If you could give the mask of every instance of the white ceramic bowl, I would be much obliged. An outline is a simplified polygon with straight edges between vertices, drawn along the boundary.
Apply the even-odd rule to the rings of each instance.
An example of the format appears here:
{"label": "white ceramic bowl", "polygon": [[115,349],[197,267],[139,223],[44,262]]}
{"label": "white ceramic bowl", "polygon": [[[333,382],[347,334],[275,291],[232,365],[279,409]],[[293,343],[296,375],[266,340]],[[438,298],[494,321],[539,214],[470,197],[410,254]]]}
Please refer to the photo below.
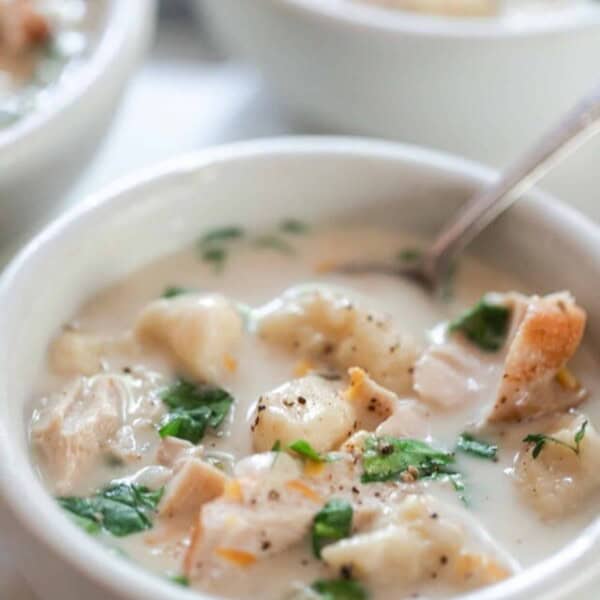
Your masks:
{"label": "white ceramic bowl", "polygon": [[[250,143],[215,149],[159,167],[121,183],[92,198],[45,229],[10,265],[0,280],[0,491],[8,510],[1,530],[26,578],[42,598],[66,600],[160,600],[209,599],[205,593],[195,595],[141,569],[106,550],[69,521],[43,487],[30,461],[26,431],[33,385],[52,335],[86,298],[137,268],[196,239],[200,230],[237,220],[250,227],[266,225],[292,214],[309,221],[369,221],[430,236],[471,191],[491,179],[493,173],[469,162],[411,147],[358,140],[301,138]],[[487,260],[522,277],[541,291],[570,288],[590,313],[590,342],[600,342],[600,298],[591,283],[600,279],[600,232],[579,214],[537,192],[517,205],[488,231],[474,250]],[[597,599],[594,590],[600,575],[600,520],[558,555],[502,585],[468,596],[472,600]]]}
{"label": "white ceramic bowl", "polygon": [[149,40],[153,29],[155,14],[155,0],[93,0],[91,3],[98,14],[97,26],[91,29],[91,53],[78,64],[65,80],[51,90],[38,109],[20,119],[16,124],[0,130],[0,249],[22,237],[40,223],[82,171],[98,146],[116,110],[117,103]]}
{"label": "white ceramic bowl", "polygon": [[504,21],[498,18],[468,19],[434,17],[377,9],[353,0],[195,0],[203,15],[230,49],[258,66],[268,83],[302,123],[316,123],[334,131],[393,139],[437,148],[501,165],[541,133],[598,80],[597,58],[600,54],[600,4],[580,13],[549,13],[535,21]]}

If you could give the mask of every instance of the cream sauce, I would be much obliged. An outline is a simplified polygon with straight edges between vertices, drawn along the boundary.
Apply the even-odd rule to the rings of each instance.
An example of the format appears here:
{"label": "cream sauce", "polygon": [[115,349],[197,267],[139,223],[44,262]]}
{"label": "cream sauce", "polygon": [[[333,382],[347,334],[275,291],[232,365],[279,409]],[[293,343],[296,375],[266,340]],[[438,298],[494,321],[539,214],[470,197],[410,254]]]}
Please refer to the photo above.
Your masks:
{"label": "cream sauce", "polygon": [[[380,230],[363,229],[354,231],[317,230],[304,234],[280,234],[293,248],[293,254],[259,246],[247,239],[230,242],[227,259],[221,274],[200,259],[195,247],[155,262],[90,300],[74,317],[70,325],[85,333],[119,334],[130,329],[138,313],[149,302],[159,297],[167,286],[174,285],[202,291],[215,291],[255,308],[269,302],[290,287],[305,283],[342,288],[371,309],[390,313],[399,331],[412,334],[423,347],[436,326],[477,301],[486,291],[528,291],[525,285],[470,258],[463,259],[454,279],[451,298],[441,301],[434,300],[410,283],[377,275],[354,277],[318,273],[322,264],[358,258],[385,258],[396,255],[400,250],[418,245],[418,240]],[[532,430],[529,424],[492,427],[484,436],[500,445],[498,463],[457,455],[458,466],[466,477],[471,512],[499,547],[523,567],[535,564],[574,539],[597,512],[591,501],[575,515],[558,522],[546,523],[521,501],[510,474],[515,454],[522,448],[521,439]],[[257,397],[291,379],[297,359],[246,334],[237,359],[239,368],[219,383],[233,394],[236,403],[219,435],[206,435],[202,443],[208,451],[223,451],[236,460],[252,453],[250,426]],[[245,569],[241,576],[220,581],[211,590],[227,598],[259,597],[263,600],[281,600],[289,590],[290,582],[308,583],[328,573],[321,563],[312,558],[308,543]],[[181,573],[181,559],[189,543],[189,523],[157,523],[152,531],[119,539],[103,534],[102,539],[110,548],[118,548],[143,566],[165,576]],[[152,464],[159,438],[151,427],[144,436],[145,450],[137,464],[125,466],[103,464],[83,478],[74,492],[85,496],[114,479],[132,476],[138,470]],[[479,418],[481,407],[467,404],[449,411],[431,408],[430,428],[432,440],[452,450],[458,435]],[[590,391],[590,399],[580,408],[592,421],[600,425],[600,409],[595,399],[598,387],[598,365],[593,353],[583,346],[571,367]],[[417,593],[430,597],[447,597],[449,590],[434,581],[401,591],[395,586],[371,587],[371,600],[391,600]],[[38,398],[58,390],[69,381],[47,369],[38,382]],[[140,362],[171,378],[174,374],[168,363],[150,355]],[[430,483],[430,492],[452,504],[460,504],[455,493],[436,483]],[[110,371],[133,366],[125,359],[108,359],[106,366]],[[54,485],[40,464],[40,473],[51,491]]]}

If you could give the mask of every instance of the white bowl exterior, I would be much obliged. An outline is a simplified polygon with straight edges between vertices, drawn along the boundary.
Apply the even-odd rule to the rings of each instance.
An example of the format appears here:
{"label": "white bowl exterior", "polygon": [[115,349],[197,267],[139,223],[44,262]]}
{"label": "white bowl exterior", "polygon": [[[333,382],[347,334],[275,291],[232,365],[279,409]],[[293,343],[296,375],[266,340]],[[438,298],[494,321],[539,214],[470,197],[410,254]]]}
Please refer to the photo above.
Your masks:
{"label": "white bowl exterior", "polygon": [[[593,23],[550,28],[546,31],[503,31],[498,27],[471,24],[449,25],[418,27],[426,17],[386,15],[374,20],[343,18],[345,8],[328,11],[313,0],[265,0],[250,2],[235,0],[196,0],[226,45],[257,65],[271,86],[297,116],[344,133],[375,136],[439,148],[500,165],[533,140],[597,81],[597,58],[600,54],[600,8]],[[400,28],[394,24],[407,22]],[[331,4],[343,7],[341,2]]]}
{"label": "white bowl exterior", "polygon": [[[491,179],[490,172],[466,162],[412,148],[364,141],[309,139],[267,141],[210,150],[198,156],[182,160],[119,185],[89,201],[49,227],[16,258],[0,280],[0,490],[10,512],[10,522],[2,527],[5,535],[26,537],[29,543],[13,544],[15,555],[31,585],[45,597],[66,600],[153,600],[194,598],[208,600],[207,594],[192,595],[112,555],[71,524],[64,516],[42,486],[30,461],[26,432],[33,387],[51,337],[80,304],[92,294],[144,264],[195,239],[201,229],[236,221],[252,229],[293,214],[309,221],[366,221],[431,235],[472,189]],[[522,201],[492,227],[475,250],[489,261],[509,269],[542,291],[563,287],[571,289],[590,313],[591,338],[600,344],[600,298],[589,283],[600,278],[600,234],[594,226],[574,212],[540,194],[533,194],[528,201]],[[591,600],[598,571],[600,528],[600,523],[561,554],[529,572],[527,587],[523,577],[516,577],[503,586],[469,596],[472,600],[565,600],[575,591],[580,599]],[[579,560],[575,569],[563,561],[568,557]]]}
{"label": "white bowl exterior", "polygon": [[8,244],[23,238],[45,219],[51,209],[81,174],[97,149],[115,113],[118,102],[154,31],[155,0],[102,0],[106,5],[105,22],[97,45],[92,54],[73,76],[68,89],[57,89],[48,100],[51,106],[26,117],[14,127],[0,132],[0,248],[5,249]]}

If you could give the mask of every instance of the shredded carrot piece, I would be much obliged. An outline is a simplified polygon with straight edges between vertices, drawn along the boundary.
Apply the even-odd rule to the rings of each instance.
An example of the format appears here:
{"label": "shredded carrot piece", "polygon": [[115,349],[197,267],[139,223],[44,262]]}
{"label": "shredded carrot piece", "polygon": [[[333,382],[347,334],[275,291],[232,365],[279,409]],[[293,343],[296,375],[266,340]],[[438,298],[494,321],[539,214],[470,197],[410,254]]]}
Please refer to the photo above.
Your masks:
{"label": "shredded carrot piece", "polygon": [[364,370],[358,367],[353,367],[348,370],[350,377],[350,386],[345,390],[344,394],[348,400],[352,400],[356,398],[359,391],[364,383],[366,375]]}
{"label": "shredded carrot piece", "polygon": [[309,486],[302,481],[298,479],[287,481],[286,485],[288,488],[298,492],[305,496],[307,498],[315,502],[320,503],[323,501],[322,497],[314,490]]}
{"label": "shredded carrot piece", "polygon": [[324,462],[318,462],[310,459],[305,461],[303,469],[303,473],[308,477],[318,477],[324,472],[326,465]]}
{"label": "shredded carrot piece", "polygon": [[314,365],[310,361],[306,360],[300,360],[296,365],[294,369],[294,377],[302,377],[314,370]]}
{"label": "shredded carrot piece", "polygon": [[241,503],[243,500],[243,496],[242,489],[240,483],[237,479],[231,479],[226,481],[224,487],[223,496],[228,500]]}
{"label": "shredded carrot piece", "polygon": [[232,373],[236,372],[238,365],[236,359],[232,356],[230,354],[226,353],[224,356],[223,360],[225,368],[228,372]]}
{"label": "shredded carrot piece", "polygon": [[566,390],[571,391],[576,391],[580,389],[580,382],[567,367],[562,367],[557,373],[555,378],[558,383]]}
{"label": "shredded carrot piece", "polygon": [[221,558],[239,566],[244,567],[250,566],[257,561],[257,557],[253,554],[245,551],[234,549],[235,548],[217,547],[214,552]]}
{"label": "shredded carrot piece", "polygon": [[315,272],[319,274],[325,274],[331,272],[335,269],[336,265],[335,261],[329,260],[323,260],[315,265]]}

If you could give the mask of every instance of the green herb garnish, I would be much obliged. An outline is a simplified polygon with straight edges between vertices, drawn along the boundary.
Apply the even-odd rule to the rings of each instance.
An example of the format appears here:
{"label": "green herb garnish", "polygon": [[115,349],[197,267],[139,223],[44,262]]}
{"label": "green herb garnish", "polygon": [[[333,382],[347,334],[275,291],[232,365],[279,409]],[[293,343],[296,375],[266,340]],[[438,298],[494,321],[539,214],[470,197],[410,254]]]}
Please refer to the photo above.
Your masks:
{"label": "green herb garnish", "polygon": [[311,585],[311,589],[318,593],[322,600],[367,600],[368,596],[363,587],[356,581],[348,579],[340,579],[336,580],[321,580],[317,581]]}
{"label": "green herb garnish", "polygon": [[492,460],[496,460],[497,456],[498,446],[494,444],[476,438],[472,435],[468,433],[463,433],[458,437],[457,449],[469,454],[482,458]]}
{"label": "green herb garnish", "polygon": [[189,587],[190,583],[188,578],[184,575],[175,575],[168,578],[173,583],[180,586],[185,587]]}
{"label": "green herb garnish", "polygon": [[321,558],[321,551],[325,546],[350,536],[352,528],[353,508],[346,500],[333,499],[328,501],[316,515],[313,522],[312,531],[312,545],[315,556]]}
{"label": "green herb garnish", "polygon": [[208,426],[215,429],[222,424],[233,402],[233,397],[225,390],[216,386],[205,384],[196,384],[180,379],[164,391],[161,396],[163,401],[171,410],[161,422],[159,432],[160,437],[172,436],[187,440],[196,444],[202,439]]}
{"label": "green herb garnish", "polygon": [[537,458],[547,443],[554,443],[560,445],[569,449],[577,455],[580,455],[580,444],[585,436],[588,420],[585,420],[578,429],[574,437],[574,441],[573,445],[567,443],[554,437],[539,433],[537,434],[528,434],[523,440],[524,443],[534,444],[532,456],[535,460]]}
{"label": "green herb garnish", "polygon": [[490,303],[484,297],[473,307],[449,324],[449,332],[461,332],[473,343],[485,351],[496,351],[501,348],[506,338],[508,331],[510,316],[510,311],[506,306]]}
{"label": "green herb garnish", "polygon": [[323,455],[316,451],[311,445],[308,441],[302,439],[294,442],[287,447],[302,457],[316,462],[327,462],[331,459],[327,455]]}
{"label": "green herb garnish", "polygon": [[227,258],[227,252],[224,248],[218,247],[213,248],[207,248],[201,251],[201,257],[203,261],[212,264],[215,272],[222,272],[225,262]]}
{"label": "green herb garnish", "polygon": [[280,225],[280,229],[286,233],[297,234],[304,234],[308,232],[310,228],[307,224],[296,219],[287,219],[282,221]]}
{"label": "green herb garnish", "polygon": [[281,441],[278,439],[273,445],[271,449],[272,452],[280,452],[281,450]]}
{"label": "green herb garnish", "polygon": [[267,235],[269,234],[258,237],[254,242],[257,247],[262,248],[268,249],[272,249],[287,255],[290,255],[294,253],[293,247],[285,240],[275,235]]}
{"label": "green herb garnish", "polygon": [[170,299],[178,296],[187,294],[191,292],[192,290],[183,287],[177,286],[167,286],[161,296],[161,298]]}
{"label": "green herb garnish", "polygon": [[162,496],[164,488],[153,491],[146,487],[121,483],[116,483],[108,486],[89,498],[71,497],[64,497],[58,498],[59,504],[67,511],[76,517],[76,522],[89,533],[96,533],[103,529],[115,536],[120,537],[152,528],[151,518]]}
{"label": "green herb garnish", "polygon": [[406,248],[397,253],[397,258],[404,262],[414,262],[421,259],[423,255],[422,251],[418,249],[414,248]]}
{"label": "green herb garnish", "polygon": [[434,448],[428,444],[419,440],[394,438],[390,436],[383,436],[379,437],[372,435],[365,440],[365,447],[362,459],[364,471],[362,477],[363,483],[387,481],[396,479],[411,468],[416,469],[416,479],[423,478],[439,473],[447,473],[447,466],[455,462],[454,455]]}
{"label": "green herb garnish", "polygon": [[242,228],[235,226],[229,226],[212,230],[201,237],[199,241],[200,245],[205,247],[213,244],[219,242],[229,241],[240,238],[244,236],[244,232]]}

